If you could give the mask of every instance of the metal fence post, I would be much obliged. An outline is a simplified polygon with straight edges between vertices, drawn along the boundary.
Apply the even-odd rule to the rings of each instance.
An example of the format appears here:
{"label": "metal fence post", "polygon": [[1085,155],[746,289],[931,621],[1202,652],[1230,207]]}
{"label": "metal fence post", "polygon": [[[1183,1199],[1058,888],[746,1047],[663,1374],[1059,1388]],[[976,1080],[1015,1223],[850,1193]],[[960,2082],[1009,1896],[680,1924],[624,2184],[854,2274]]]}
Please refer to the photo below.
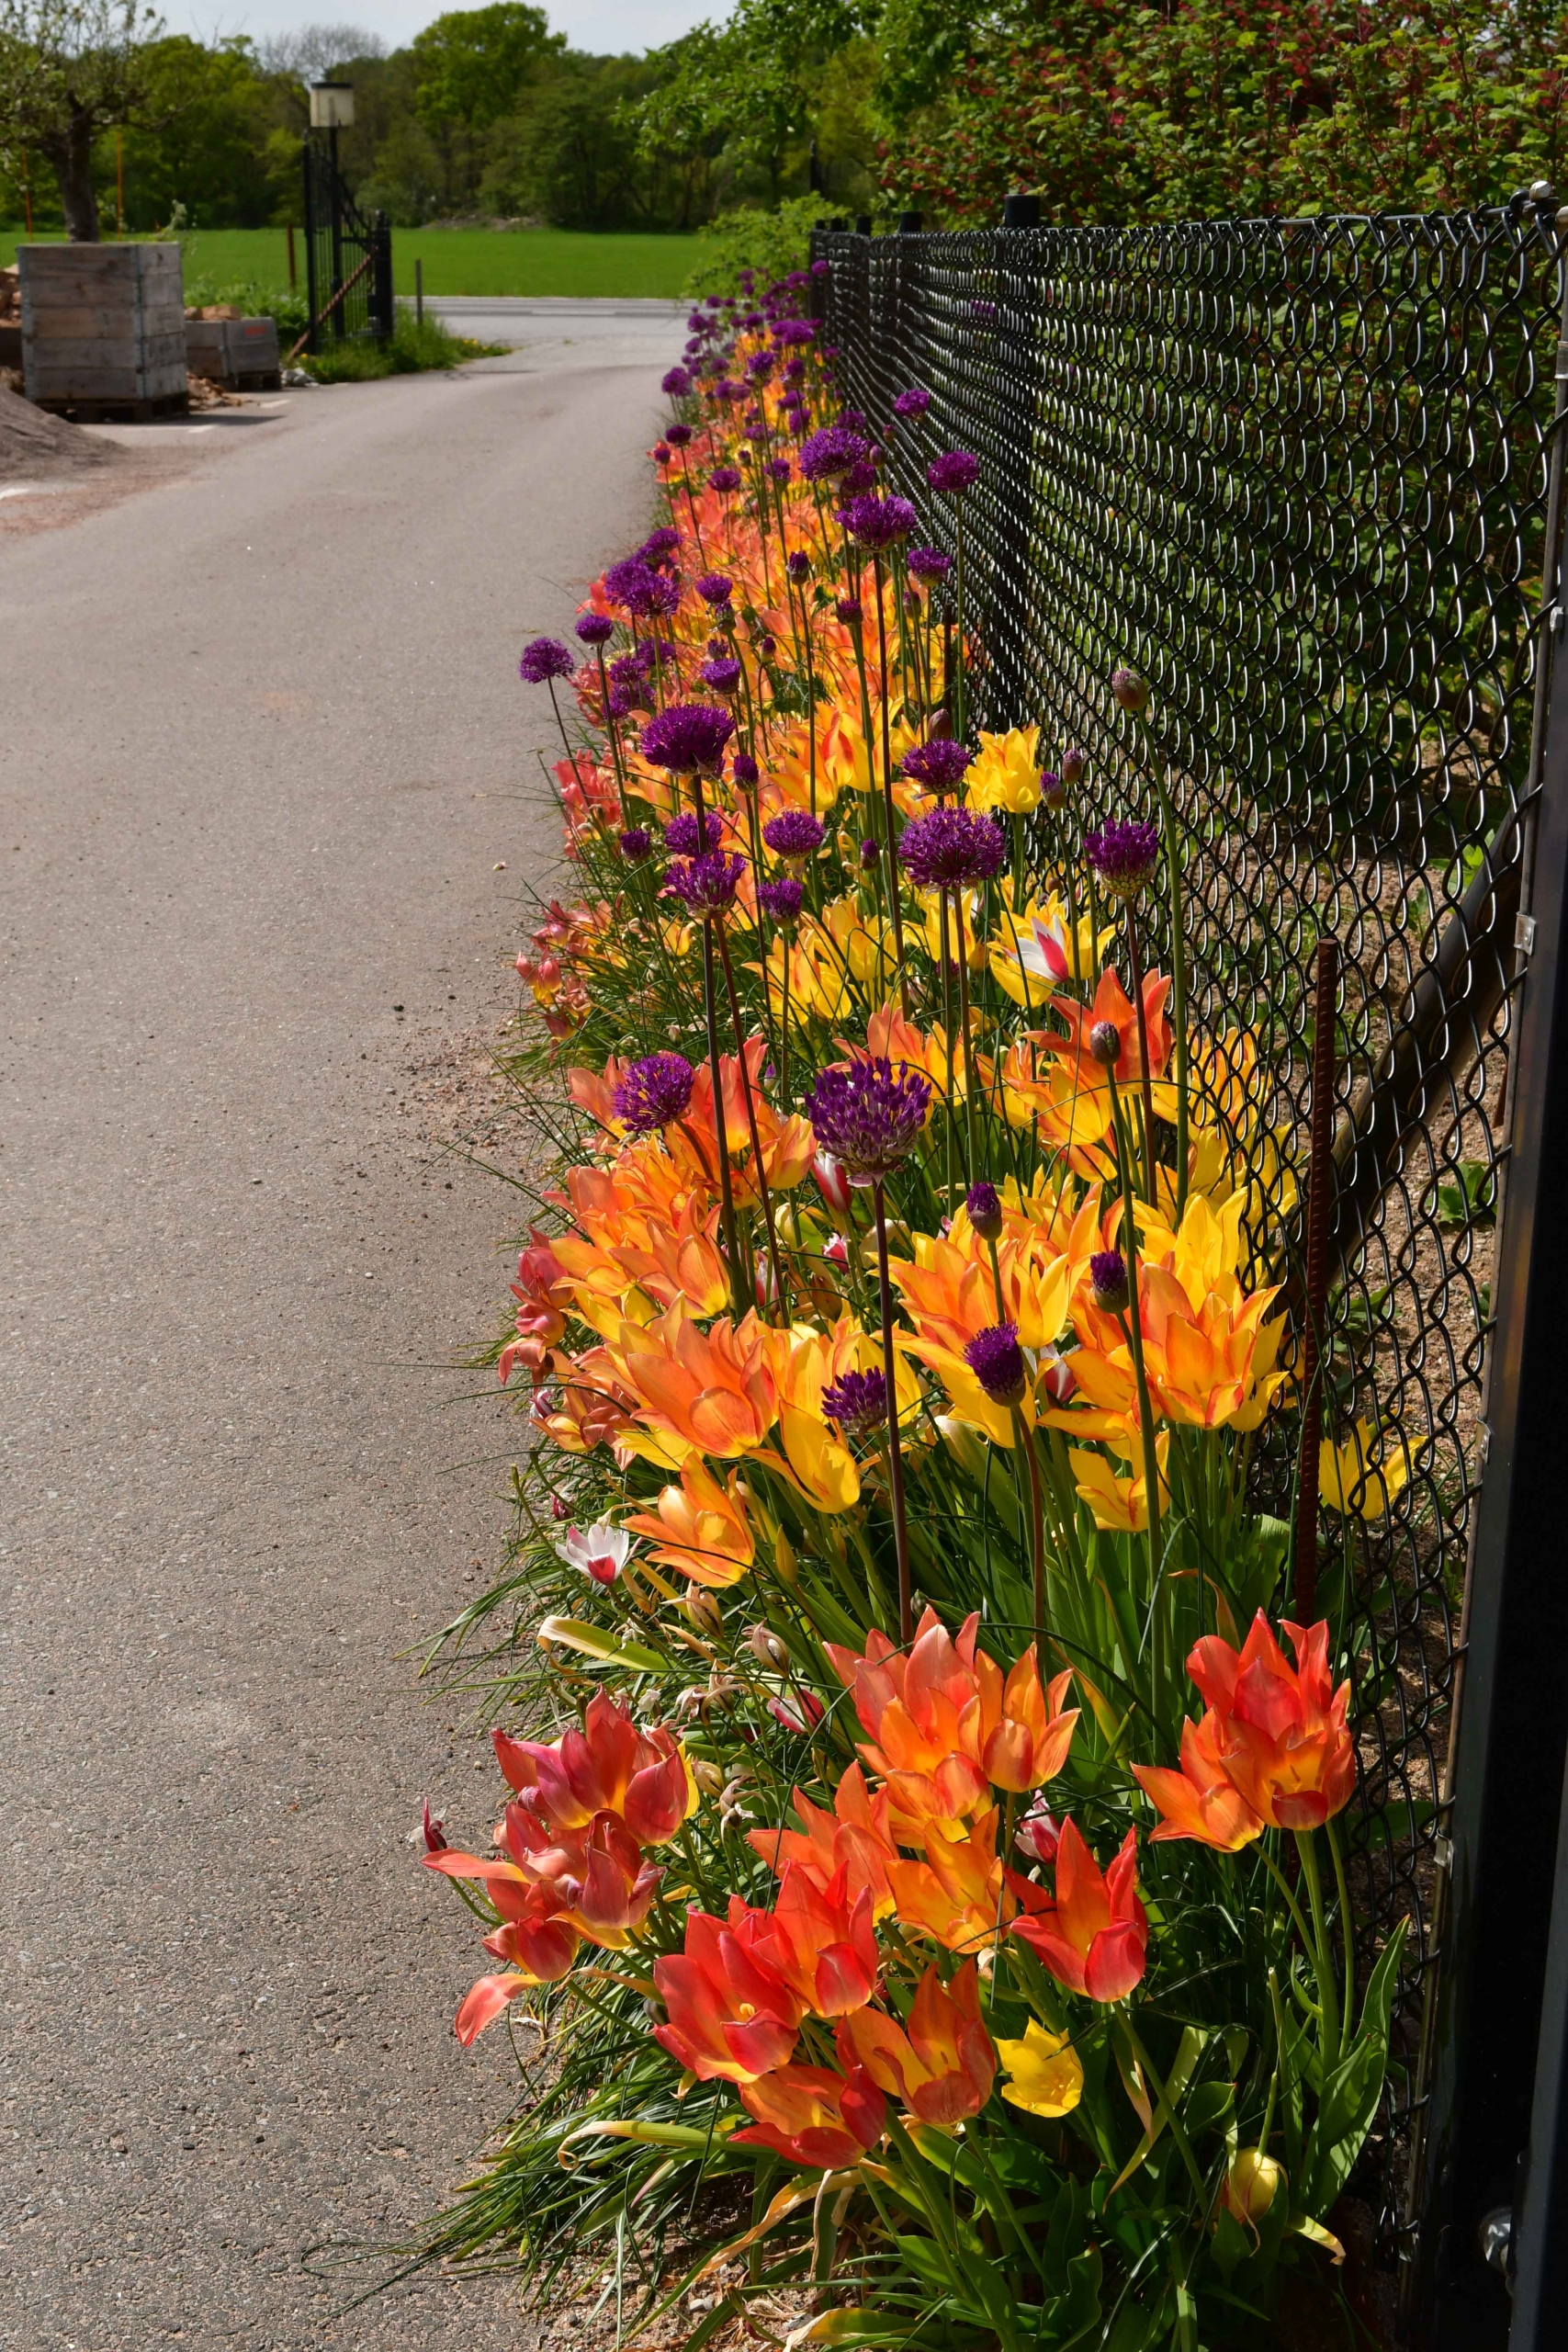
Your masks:
{"label": "metal fence post", "polygon": [[1566,1789],[1559,1826],[1553,1904],[1529,2137],[1521,2171],[1517,2232],[1511,2233],[1517,2277],[1509,2352],[1551,2352],[1559,2343],[1568,2308],[1568,1792]]}
{"label": "metal fence post", "polygon": [[[1513,1144],[1493,1294],[1496,1319],[1488,1396],[1488,1444],[1463,1636],[1463,1684],[1451,1770],[1452,1806],[1447,1827],[1450,1959],[1439,1980],[1435,2024],[1421,2241],[1426,2278],[1416,2340],[1447,2352],[1481,2352],[1510,2341],[1508,2296],[1501,2271],[1483,2255],[1479,2233],[1486,2215],[1514,2210],[1517,2165],[1529,2135],[1536,2036],[1542,2001],[1568,1724],[1568,1576],[1563,1575],[1562,1335],[1568,1325],[1568,1229],[1559,1198],[1568,1139],[1568,669],[1558,662],[1551,688],[1535,844],[1532,904],[1518,936],[1529,952],[1514,1057]],[[1519,2352],[1544,2352],[1562,2339],[1557,2332],[1520,2338]],[[1560,554],[1553,636],[1563,610]]]}
{"label": "metal fence post", "polygon": [[373,216],[372,237],[375,258],[372,266],[371,314],[372,332],[377,340],[389,340],[395,332],[396,315],[392,265],[391,228],[385,212],[378,211]]}
{"label": "metal fence post", "polygon": [[321,307],[317,252],[315,198],[315,158],[312,133],[307,129],[302,143],[301,163],[303,181],[303,216],[306,258],[308,318],[310,322],[305,348],[313,354],[318,349],[319,336],[315,322],[319,319]]}

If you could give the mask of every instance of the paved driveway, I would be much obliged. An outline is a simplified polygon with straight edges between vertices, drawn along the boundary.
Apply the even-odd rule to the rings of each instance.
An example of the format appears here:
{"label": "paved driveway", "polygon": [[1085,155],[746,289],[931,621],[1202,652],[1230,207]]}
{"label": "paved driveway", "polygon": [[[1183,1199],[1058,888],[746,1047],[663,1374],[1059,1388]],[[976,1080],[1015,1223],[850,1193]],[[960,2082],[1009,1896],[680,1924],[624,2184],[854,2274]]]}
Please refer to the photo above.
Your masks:
{"label": "paved driveway", "polygon": [[16,2348],[349,2346],[484,2352],[518,2341],[503,2288],[423,2283],[344,2319],[345,2279],[305,2268],[311,2245],[385,2243],[425,2215],[509,2097],[504,2043],[457,2052],[449,2020],[478,1957],[464,1913],[418,1867],[411,1834],[426,1791],[464,1835],[482,1834],[494,1783],[452,1708],[423,1705],[403,1651],[447,1616],[497,1552],[511,1423],[448,1369],[503,1302],[511,1196],[428,1145],[415,1067],[505,1012],[520,877],[550,875],[557,832],[535,786],[547,710],[514,679],[519,641],[567,623],[587,576],[643,526],[658,378],[605,366],[535,374],[502,362],[490,372],[310,391],[159,445],[190,456],[187,473],[65,529],[0,540],[6,718],[0,729],[0,1741],[5,1758],[0,2342]]}

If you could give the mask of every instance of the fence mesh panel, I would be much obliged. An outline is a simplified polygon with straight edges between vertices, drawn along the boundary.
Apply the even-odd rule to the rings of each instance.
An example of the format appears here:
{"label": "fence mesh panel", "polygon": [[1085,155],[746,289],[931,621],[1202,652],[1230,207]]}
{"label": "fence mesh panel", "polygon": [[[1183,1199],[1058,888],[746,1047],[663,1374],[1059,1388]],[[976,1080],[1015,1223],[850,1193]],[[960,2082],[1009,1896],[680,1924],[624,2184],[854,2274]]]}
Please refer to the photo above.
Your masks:
{"label": "fence mesh panel", "polygon": [[[1350,1570],[1362,1765],[1356,1870],[1367,1949],[1409,1917],[1396,2072],[1381,2142],[1383,2228],[1403,2259],[1412,2255],[1412,2156],[1422,2109],[1421,2018],[1441,1942],[1440,1798],[1470,1531],[1481,1472],[1492,1261],[1506,1152],[1508,1035],[1544,654],[1542,559],[1559,526],[1551,454],[1562,282],[1552,208],[1517,200],[1507,209],[1451,217],[1248,220],[1131,230],[1034,229],[876,238],[818,232],[818,305],[845,405],[863,412],[897,486],[944,546],[960,535],[978,724],[1040,723],[1043,763],[1074,742],[1091,757],[1067,816],[1036,820],[1035,864],[1044,874],[1108,813],[1154,814],[1161,778],[1183,829],[1191,1013],[1269,1223],[1290,1235],[1283,1261],[1257,1271],[1300,1295],[1312,1054],[1311,960],[1322,935],[1340,944],[1334,1250],[1327,1317],[1325,1433],[1385,1432],[1384,1488],[1368,1482],[1366,1512],[1323,1513],[1324,1545]],[[1296,1431],[1285,1414],[1265,1431],[1256,1464],[1260,1502],[1288,1510]],[[957,512],[926,488],[929,458],[956,446],[980,457],[980,478]],[[1117,713],[1108,679],[1124,662],[1154,685],[1145,732]],[[892,399],[914,382],[933,395],[923,417],[896,417]]]}

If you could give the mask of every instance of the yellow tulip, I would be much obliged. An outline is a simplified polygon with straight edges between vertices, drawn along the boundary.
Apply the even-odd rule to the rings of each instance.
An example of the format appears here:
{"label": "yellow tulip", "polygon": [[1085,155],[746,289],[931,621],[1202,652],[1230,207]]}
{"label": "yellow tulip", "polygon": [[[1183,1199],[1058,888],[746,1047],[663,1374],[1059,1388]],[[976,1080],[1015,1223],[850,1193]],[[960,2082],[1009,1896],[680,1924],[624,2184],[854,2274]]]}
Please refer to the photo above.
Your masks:
{"label": "yellow tulip", "polygon": [[1039,729],[1038,725],[995,734],[979,731],[980,749],[965,775],[966,798],[971,808],[1022,814],[1034,810],[1041,797],[1038,753]]}
{"label": "yellow tulip", "polygon": [[[1079,1497],[1088,1504],[1097,1527],[1104,1531],[1134,1533],[1145,1532],[1148,1526],[1147,1487],[1139,1453],[1137,1475],[1120,1479],[1104,1455],[1072,1449],[1067,1456]],[[1167,1479],[1169,1431],[1162,1431],[1156,1442],[1162,1511],[1169,1508]]]}
{"label": "yellow tulip", "polygon": [[1063,2117],[1076,2109],[1081,2099],[1084,2077],[1082,2065],[1066,2033],[1053,2033],[1032,2019],[1021,2041],[998,2038],[995,2046],[1010,2078],[1001,2086],[1002,2098],[1028,2112],[1046,2119]]}
{"label": "yellow tulip", "polygon": [[1388,1430],[1373,1431],[1369,1421],[1358,1420],[1350,1439],[1339,1447],[1325,1440],[1319,1453],[1319,1487],[1321,1502],[1338,1514],[1355,1514],[1369,1522],[1386,1515],[1393,1500],[1409,1481],[1408,1457],[1403,1445],[1388,1453],[1383,1445]]}

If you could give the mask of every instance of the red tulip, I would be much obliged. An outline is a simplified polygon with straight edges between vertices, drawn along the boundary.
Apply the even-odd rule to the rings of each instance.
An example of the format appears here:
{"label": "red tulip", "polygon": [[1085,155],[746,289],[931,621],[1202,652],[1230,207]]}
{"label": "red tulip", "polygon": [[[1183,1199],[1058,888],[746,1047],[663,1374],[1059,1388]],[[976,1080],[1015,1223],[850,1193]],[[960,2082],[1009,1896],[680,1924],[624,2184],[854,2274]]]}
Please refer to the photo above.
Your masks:
{"label": "red tulip", "polygon": [[617,1815],[639,1846],[657,1844],[669,1839],[695,1806],[695,1791],[677,1742],[664,1729],[639,1730],[626,1713],[601,1692],[588,1705],[584,1730],[570,1730],[554,1745],[511,1738],[498,1730],[491,1736],[502,1773],[526,1806],[557,1833],[584,1830],[598,1813]]}
{"label": "red tulip", "polygon": [[886,2096],[863,2068],[852,2067],[843,2076],[829,2069],[791,2064],[739,2086],[739,2099],[757,2121],[732,2135],[731,2144],[754,2144],[769,2148],[789,2160],[812,2169],[852,2166],[880,2141],[886,2127]]}
{"label": "red tulip", "polygon": [[862,2065],[878,2087],[899,2098],[908,2110],[919,2120],[944,2128],[980,2111],[991,2093],[997,2064],[995,2049],[980,2018],[976,1964],[971,1960],[960,1968],[949,1986],[944,1986],[933,1966],[923,1974],[909,2014],[908,2032],[882,2012],[863,2007],[842,2018],[834,2032],[838,2053],[846,2069]]}
{"label": "red tulip", "polygon": [[682,2065],[703,2079],[753,2080],[787,2063],[795,2048],[805,2004],[750,1947],[757,1940],[754,1921],[766,1918],[735,1899],[728,1923],[694,1909],[687,1915],[683,1954],[655,1961],[653,1978],[668,2012],[668,2022],[654,2029],[655,2039]]}
{"label": "red tulip", "polygon": [[1070,1818],[1061,1824],[1056,1859],[1055,1896],[1014,1872],[1008,1877],[1027,1915],[1013,1921],[1010,1931],[1028,1943],[1060,1984],[1100,2003],[1121,2000],[1143,1976],[1146,1962],[1147,1918],[1135,1891],[1136,1832],[1131,1828],[1109,1871],[1103,1873]]}
{"label": "red tulip", "polygon": [[770,1967],[789,1985],[806,2009],[823,2018],[838,2017],[866,2005],[875,1991],[879,1969],[870,1892],[849,1893],[849,1866],[840,1867],[824,1889],[817,1887],[809,1871],[795,1864],[784,1864],[773,1912],[756,1915],[767,1922],[757,1947]]}

